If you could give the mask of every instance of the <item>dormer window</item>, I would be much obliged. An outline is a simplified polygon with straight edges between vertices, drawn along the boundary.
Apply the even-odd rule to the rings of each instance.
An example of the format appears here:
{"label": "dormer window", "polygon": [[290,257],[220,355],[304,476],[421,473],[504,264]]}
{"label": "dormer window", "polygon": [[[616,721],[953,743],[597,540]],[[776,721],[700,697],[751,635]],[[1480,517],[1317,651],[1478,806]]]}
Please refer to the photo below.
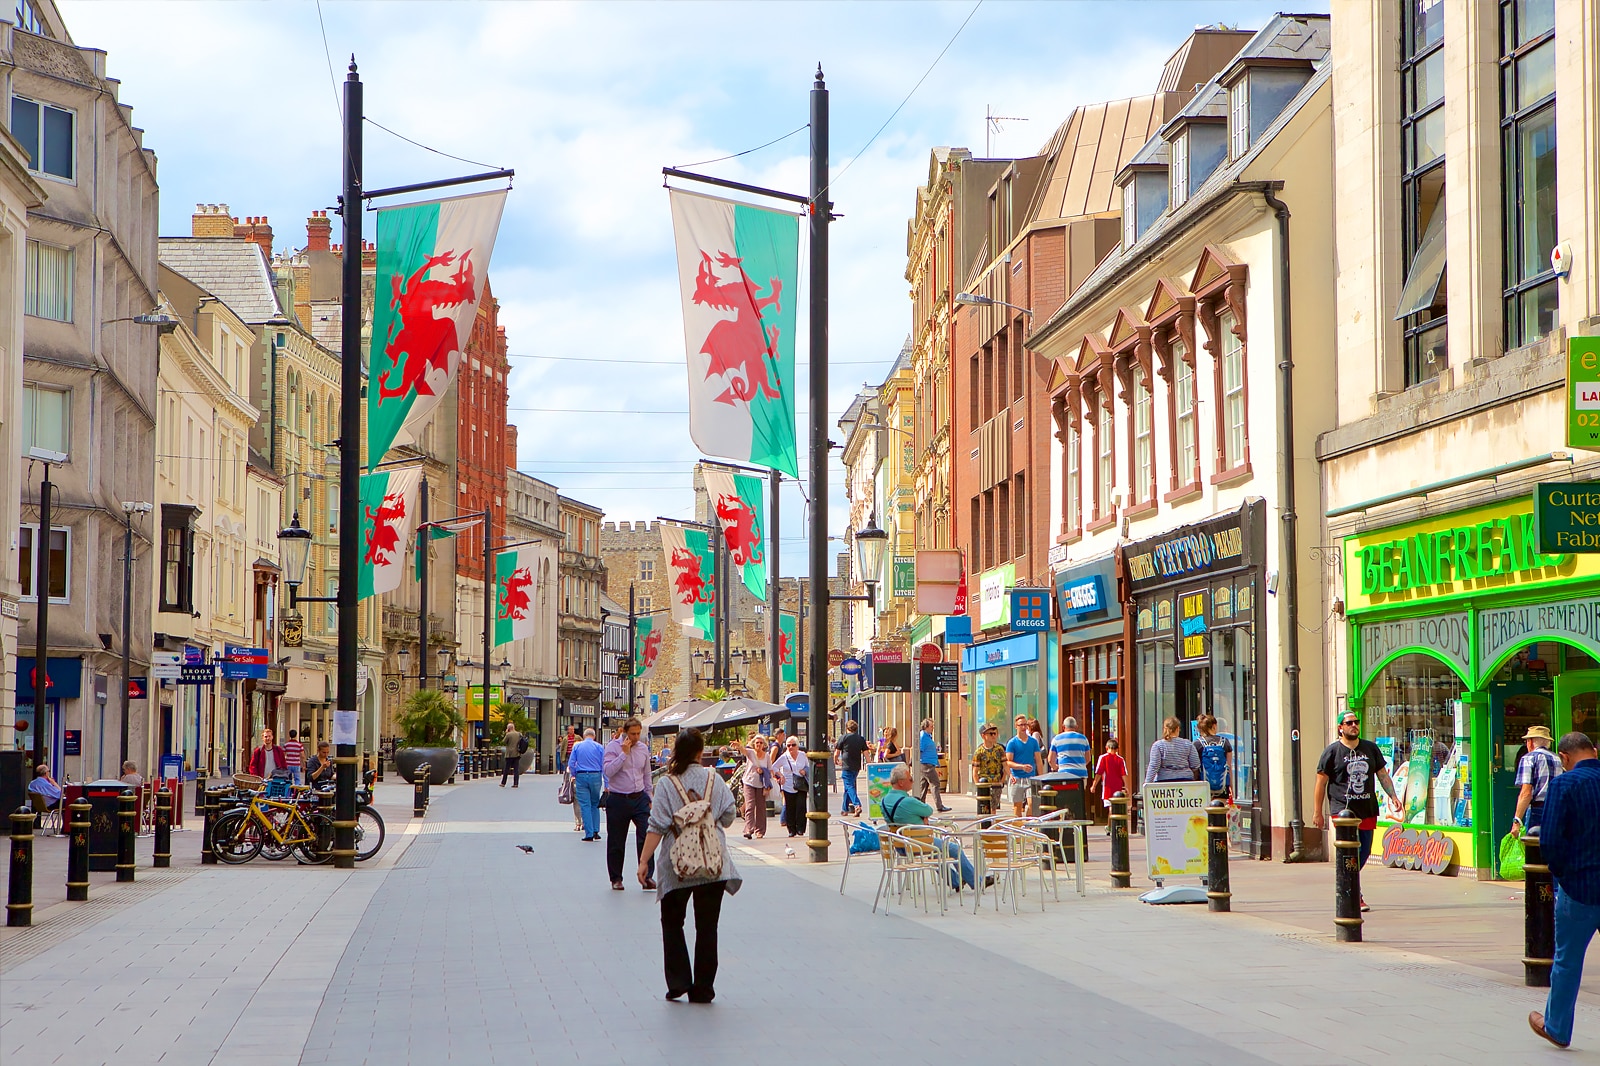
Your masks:
{"label": "dormer window", "polygon": [[1131,247],[1167,209],[1169,192],[1167,167],[1153,164],[1134,164],[1124,171],[1122,190],[1123,228],[1123,248]]}
{"label": "dormer window", "polygon": [[1173,208],[1179,207],[1187,200],[1189,193],[1189,140],[1187,131],[1174,138],[1170,143],[1170,203]]}
{"label": "dormer window", "polygon": [[1296,61],[1285,65],[1276,65],[1267,60],[1258,60],[1237,67],[1224,77],[1229,93],[1229,139],[1231,157],[1236,159],[1242,156],[1276,120],[1288,104],[1310,79],[1312,72],[1311,64]]}
{"label": "dormer window", "polygon": [[1249,77],[1243,77],[1229,89],[1229,118],[1231,157],[1237,158],[1243,155],[1250,146],[1249,105]]}

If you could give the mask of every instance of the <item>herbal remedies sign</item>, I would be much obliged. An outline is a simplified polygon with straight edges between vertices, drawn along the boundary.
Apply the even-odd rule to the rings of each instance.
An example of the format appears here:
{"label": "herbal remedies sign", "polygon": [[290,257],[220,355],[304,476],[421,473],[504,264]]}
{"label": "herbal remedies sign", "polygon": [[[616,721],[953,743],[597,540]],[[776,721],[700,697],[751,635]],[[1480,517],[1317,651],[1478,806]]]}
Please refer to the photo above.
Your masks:
{"label": "herbal remedies sign", "polygon": [[1145,782],[1142,792],[1145,814],[1148,876],[1153,880],[1176,876],[1204,875],[1207,870],[1207,828],[1205,808],[1211,797],[1209,785],[1204,781],[1180,781],[1176,782]]}

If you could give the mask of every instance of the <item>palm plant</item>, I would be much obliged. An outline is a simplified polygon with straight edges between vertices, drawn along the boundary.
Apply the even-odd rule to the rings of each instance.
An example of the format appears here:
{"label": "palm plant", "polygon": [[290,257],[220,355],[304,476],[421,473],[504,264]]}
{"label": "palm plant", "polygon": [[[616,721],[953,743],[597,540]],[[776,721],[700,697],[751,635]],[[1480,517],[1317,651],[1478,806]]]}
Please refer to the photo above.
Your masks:
{"label": "palm plant", "polygon": [[452,703],[442,692],[432,689],[419,689],[407,698],[396,720],[404,745],[408,747],[437,747],[454,745],[457,732],[465,727],[465,720]]}

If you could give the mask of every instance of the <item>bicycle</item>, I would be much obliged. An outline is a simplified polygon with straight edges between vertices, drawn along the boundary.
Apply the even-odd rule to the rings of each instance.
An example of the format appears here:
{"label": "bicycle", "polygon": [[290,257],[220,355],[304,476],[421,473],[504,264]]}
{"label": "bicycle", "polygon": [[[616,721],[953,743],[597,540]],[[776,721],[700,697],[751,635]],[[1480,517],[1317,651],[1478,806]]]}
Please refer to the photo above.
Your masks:
{"label": "bicycle", "polygon": [[310,864],[326,864],[332,857],[333,822],[330,818],[317,812],[305,813],[296,801],[272,797],[268,791],[252,794],[245,806],[227,811],[214,823],[212,833],[212,850],[220,862],[236,865],[248,862],[260,855],[270,841],[278,858],[298,852],[301,861]]}

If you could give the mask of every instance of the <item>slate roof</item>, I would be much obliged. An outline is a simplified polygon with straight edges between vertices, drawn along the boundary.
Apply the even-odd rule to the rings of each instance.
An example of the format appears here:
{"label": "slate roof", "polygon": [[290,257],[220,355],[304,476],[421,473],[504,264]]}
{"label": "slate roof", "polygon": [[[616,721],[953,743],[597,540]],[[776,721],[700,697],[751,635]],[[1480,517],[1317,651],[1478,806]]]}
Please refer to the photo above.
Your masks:
{"label": "slate roof", "polygon": [[159,243],[160,262],[220,299],[248,325],[261,325],[281,315],[268,268],[259,246],[242,238],[224,237],[161,237]]}

